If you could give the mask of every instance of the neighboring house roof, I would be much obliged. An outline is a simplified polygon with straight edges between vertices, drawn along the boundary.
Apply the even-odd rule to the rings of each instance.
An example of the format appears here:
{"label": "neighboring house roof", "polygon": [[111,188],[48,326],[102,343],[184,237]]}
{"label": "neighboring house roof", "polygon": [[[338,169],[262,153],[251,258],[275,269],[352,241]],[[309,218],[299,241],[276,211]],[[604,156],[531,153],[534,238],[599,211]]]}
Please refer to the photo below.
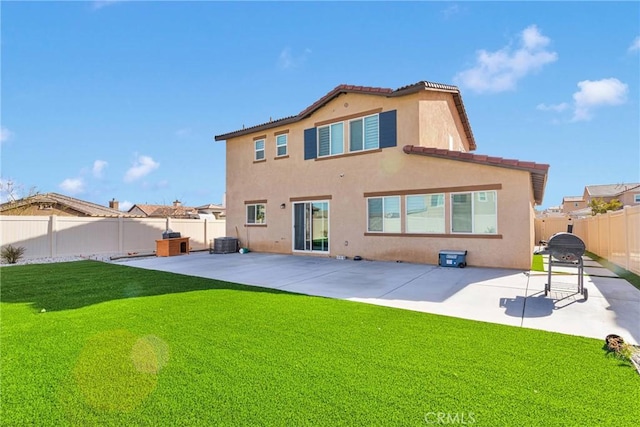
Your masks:
{"label": "neighboring house roof", "polygon": [[7,202],[0,205],[0,212],[11,210],[22,207],[26,207],[37,204],[55,204],[71,211],[74,211],[82,215],[96,217],[107,217],[130,216],[121,211],[97,204],[56,193],[46,193],[44,194],[38,194],[20,199],[15,201]]}
{"label": "neighboring house roof", "polygon": [[207,210],[218,211],[224,211],[225,209],[225,207],[221,205],[213,204],[206,204],[195,208],[198,210],[201,211]]}
{"label": "neighboring house roof", "polygon": [[462,100],[459,89],[455,86],[424,81],[409,85],[394,90],[389,88],[370,87],[347,85],[343,84],[338,86],[295,116],[291,116],[250,127],[215,136],[215,141],[227,140],[231,138],[237,137],[297,122],[302,120],[310,116],[316,111],[341,94],[354,93],[390,97],[404,96],[421,91],[434,91],[451,93],[466,135],[469,141],[470,150],[476,150],[476,144]]}
{"label": "neighboring house roof", "polygon": [[198,213],[198,209],[194,207],[183,206],[165,205],[136,204],[131,207],[128,212],[134,212],[137,210],[147,217],[161,217],[184,218],[190,218],[196,216]]}
{"label": "neighboring house roof", "polygon": [[542,204],[549,166],[548,164],[541,164],[533,162],[523,161],[512,159],[505,159],[501,157],[496,157],[434,148],[410,145],[405,145],[402,150],[407,154],[413,154],[461,161],[499,167],[526,171],[530,172],[535,204]]}
{"label": "neighboring house roof", "polygon": [[579,202],[584,201],[583,196],[566,196],[563,198],[563,202]]}
{"label": "neighboring house roof", "polygon": [[588,207],[580,209],[569,212],[569,215],[572,217],[579,218],[592,216],[593,214],[591,207]]}
{"label": "neighboring house roof", "polygon": [[591,197],[597,198],[606,197],[613,197],[618,196],[627,191],[640,187],[640,183],[622,183],[620,184],[594,185],[586,186],[585,189],[586,193]]}

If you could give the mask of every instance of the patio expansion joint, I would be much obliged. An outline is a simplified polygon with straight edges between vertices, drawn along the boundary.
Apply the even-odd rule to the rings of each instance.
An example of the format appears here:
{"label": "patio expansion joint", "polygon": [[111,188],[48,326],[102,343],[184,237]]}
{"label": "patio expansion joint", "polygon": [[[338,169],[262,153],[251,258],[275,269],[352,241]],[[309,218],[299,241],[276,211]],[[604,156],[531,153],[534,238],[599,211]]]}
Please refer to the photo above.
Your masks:
{"label": "patio expansion joint", "polygon": [[[287,283],[274,287],[277,289],[282,289],[289,286],[295,285],[301,283],[308,282],[318,278],[328,276],[341,271],[344,269],[339,268],[322,274],[312,275],[310,278],[308,272],[300,274],[308,277],[303,280],[293,280]],[[298,275],[294,276],[298,278]]]}
{"label": "patio expansion joint", "polygon": [[396,287],[377,297],[378,298],[382,298],[411,283],[426,275],[432,271],[434,270],[428,270],[411,279],[401,284]]}

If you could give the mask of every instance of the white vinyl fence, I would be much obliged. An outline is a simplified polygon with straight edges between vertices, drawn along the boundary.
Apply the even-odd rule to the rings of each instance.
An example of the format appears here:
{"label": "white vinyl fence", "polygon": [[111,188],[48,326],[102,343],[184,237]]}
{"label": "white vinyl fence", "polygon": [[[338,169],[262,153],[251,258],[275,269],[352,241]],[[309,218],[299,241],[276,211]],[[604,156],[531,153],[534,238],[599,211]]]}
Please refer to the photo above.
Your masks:
{"label": "white vinyl fence", "polygon": [[554,234],[558,232],[567,232],[569,224],[573,224],[573,232],[584,241],[587,250],[618,265],[623,268],[640,275],[640,205],[628,206],[621,210],[580,219],[570,220],[566,217],[558,217],[536,218],[535,223],[536,243],[540,240],[547,240]]}
{"label": "white vinyl fence", "polygon": [[154,218],[105,218],[58,216],[0,216],[0,246],[12,245],[26,248],[24,259],[62,256],[106,254],[151,253],[156,250],[156,240],[162,239],[162,233],[169,228],[175,232],[180,232],[182,237],[189,237],[191,251],[209,249],[211,240],[225,235],[225,220]]}

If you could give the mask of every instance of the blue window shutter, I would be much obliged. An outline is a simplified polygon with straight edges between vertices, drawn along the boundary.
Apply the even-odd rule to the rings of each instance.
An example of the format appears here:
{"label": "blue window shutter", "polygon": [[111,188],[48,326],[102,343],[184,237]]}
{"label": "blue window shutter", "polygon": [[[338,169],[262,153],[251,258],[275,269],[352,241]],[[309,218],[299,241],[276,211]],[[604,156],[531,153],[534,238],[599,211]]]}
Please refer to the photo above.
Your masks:
{"label": "blue window shutter", "polygon": [[317,132],[316,128],[304,129],[304,160],[313,159],[317,157]]}
{"label": "blue window shutter", "polygon": [[379,114],[379,147],[382,148],[394,147],[397,146],[397,123],[396,110],[391,110]]}

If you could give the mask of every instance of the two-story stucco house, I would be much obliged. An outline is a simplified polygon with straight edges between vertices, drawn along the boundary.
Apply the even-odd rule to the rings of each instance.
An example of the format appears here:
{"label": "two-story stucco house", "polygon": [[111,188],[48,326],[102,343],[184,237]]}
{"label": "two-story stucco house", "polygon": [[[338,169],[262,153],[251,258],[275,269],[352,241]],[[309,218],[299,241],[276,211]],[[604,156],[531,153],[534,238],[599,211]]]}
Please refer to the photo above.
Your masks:
{"label": "two-story stucco house", "polygon": [[534,206],[541,203],[549,165],[473,154],[476,144],[458,87],[427,81],[395,89],[340,85],[297,115],[216,136],[215,141],[226,140],[227,236],[240,238],[241,245],[256,251],[290,254],[302,254],[437,264],[440,250],[467,250],[468,265],[529,269],[534,242]]}

